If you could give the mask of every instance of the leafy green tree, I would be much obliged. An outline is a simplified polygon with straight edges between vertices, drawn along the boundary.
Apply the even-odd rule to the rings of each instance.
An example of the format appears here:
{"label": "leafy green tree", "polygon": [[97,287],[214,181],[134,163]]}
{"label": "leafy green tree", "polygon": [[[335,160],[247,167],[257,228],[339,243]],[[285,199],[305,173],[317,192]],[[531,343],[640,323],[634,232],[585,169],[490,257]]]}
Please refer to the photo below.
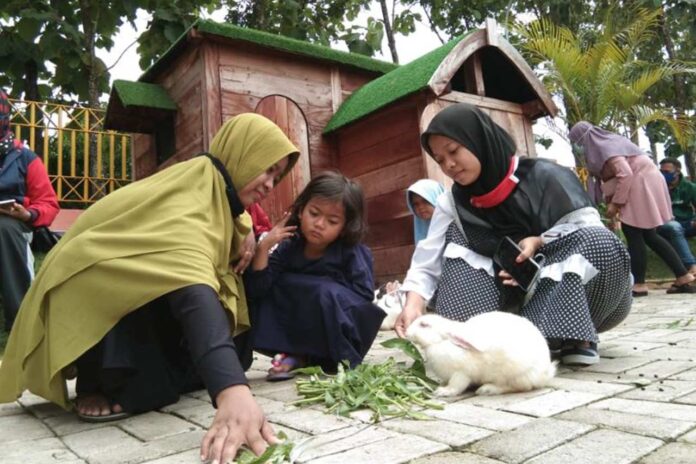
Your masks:
{"label": "leafy green tree", "polygon": [[625,7],[623,13],[630,13],[631,20],[624,27],[615,27],[616,12],[609,9],[601,26],[591,30],[575,32],[566,27],[559,26],[544,18],[532,22],[526,25],[519,24],[514,30],[523,38],[521,44],[531,61],[545,72],[543,79],[548,88],[563,99],[565,110],[564,118],[569,127],[579,120],[586,120],[614,131],[628,130],[629,135],[635,138],[637,129],[651,122],[660,121],[669,126],[675,137],[682,142],[688,137],[690,126],[687,120],[675,117],[672,110],[663,104],[650,102],[647,96],[651,88],[679,73],[693,73],[689,68],[675,62],[653,63],[638,59],[636,53],[645,43],[655,40],[661,11],[634,7],[629,12]]}

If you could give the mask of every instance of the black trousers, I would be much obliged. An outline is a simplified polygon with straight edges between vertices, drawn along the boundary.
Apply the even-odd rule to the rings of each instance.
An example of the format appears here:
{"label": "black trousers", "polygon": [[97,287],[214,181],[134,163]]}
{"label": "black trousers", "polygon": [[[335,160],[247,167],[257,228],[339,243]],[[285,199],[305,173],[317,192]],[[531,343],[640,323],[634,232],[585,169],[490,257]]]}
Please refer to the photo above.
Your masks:
{"label": "black trousers", "polygon": [[92,393],[104,394],[113,404],[120,404],[125,411],[137,413],[153,410],[177,402],[180,394],[207,387],[214,405],[217,394],[228,386],[247,383],[244,372],[252,363],[252,350],[246,333],[232,339],[226,312],[222,307],[214,290],[206,285],[193,285],[167,294],[130,313],[119,321],[100,342],[77,359],[77,396]]}
{"label": "black trousers", "polygon": [[33,256],[30,249],[31,229],[24,223],[5,215],[0,215],[0,290],[5,322],[5,330],[9,332],[14,322],[22,300],[30,285],[33,277]]}
{"label": "black trousers", "polygon": [[662,237],[657,233],[655,228],[651,229],[641,229],[622,223],[622,230],[626,238],[627,246],[631,261],[631,272],[633,275],[635,283],[640,284],[644,283],[647,265],[647,255],[646,244],[663,260],[672,271],[677,278],[683,276],[688,272],[677,253],[668,241]]}

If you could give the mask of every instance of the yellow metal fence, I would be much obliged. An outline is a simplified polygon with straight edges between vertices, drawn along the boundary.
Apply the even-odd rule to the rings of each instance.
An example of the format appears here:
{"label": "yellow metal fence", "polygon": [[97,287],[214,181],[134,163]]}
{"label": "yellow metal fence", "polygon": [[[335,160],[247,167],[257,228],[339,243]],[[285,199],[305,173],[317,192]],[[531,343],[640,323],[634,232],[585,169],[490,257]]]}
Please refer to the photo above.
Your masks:
{"label": "yellow metal fence", "polygon": [[12,111],[10,124],[17,138],[24,141],[42,158],[60,202],[65,206],[84,207],[116,189],[132,181],[131,150],[130,135],[103,130],[105,110],[41,102],[10,99]]}

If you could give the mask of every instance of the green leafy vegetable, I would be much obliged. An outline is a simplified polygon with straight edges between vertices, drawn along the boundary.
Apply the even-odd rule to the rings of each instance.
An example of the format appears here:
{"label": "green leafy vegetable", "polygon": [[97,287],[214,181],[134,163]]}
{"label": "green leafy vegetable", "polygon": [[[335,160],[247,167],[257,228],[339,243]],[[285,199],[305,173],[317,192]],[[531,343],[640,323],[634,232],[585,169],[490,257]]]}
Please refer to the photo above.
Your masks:
{"label": "green leafy vegetable", "polygon": [[281,464],[291,462],[290,455],[294,447],[294,443],[290,442],[287,437],[283,432],[278,432],[277,437],[282,440],[281,443],[269,446],[261,456],[256,456],[251,451],[244,449],[238,456],[235,463],[242,464]]}
{"label": "green leafy vegetable", "polygon": [[301,378],[296,381],[297,391],[303,398],[291,403],[295,405],[324,404],[329,411],[345,416],[351,412],[361,409],[373,410],[372,421],[377,422],[387,416],[420,419],[430,419],[426,415],[413,410],[417,407],[442,409],[442,405],[430,401],[435,383],[426,377],[423,360],[417,349],[408,341],[400,339],[394,339],[381,343],[386,347],[401,349],[414,360],[413,366],[407,367],[402,363],[397,363],[392,357],[380,364],[362,364],[350,370],[347,363],[338,366],[338,372],[334,375],[328,375],[320,367],[310,367],[299,369],[295,372],[307,374],[309,378]]}

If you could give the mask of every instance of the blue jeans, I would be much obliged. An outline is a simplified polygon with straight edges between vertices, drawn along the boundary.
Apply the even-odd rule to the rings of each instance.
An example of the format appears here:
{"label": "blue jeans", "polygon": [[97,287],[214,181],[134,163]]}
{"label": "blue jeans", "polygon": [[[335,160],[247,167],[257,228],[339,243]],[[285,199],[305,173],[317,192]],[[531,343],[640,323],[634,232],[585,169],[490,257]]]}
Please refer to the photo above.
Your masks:
{"label": "blue jeans", "polygon": [[688,268],[696,264],[696,259],[690,249],[687,239],[689,237],[696,236],[696,230],[690,221],[685,221],[681,222],[676,220],[672,220],[657,228],[658,233],[669,240],[669,241],[679,256],[684,265]]}

